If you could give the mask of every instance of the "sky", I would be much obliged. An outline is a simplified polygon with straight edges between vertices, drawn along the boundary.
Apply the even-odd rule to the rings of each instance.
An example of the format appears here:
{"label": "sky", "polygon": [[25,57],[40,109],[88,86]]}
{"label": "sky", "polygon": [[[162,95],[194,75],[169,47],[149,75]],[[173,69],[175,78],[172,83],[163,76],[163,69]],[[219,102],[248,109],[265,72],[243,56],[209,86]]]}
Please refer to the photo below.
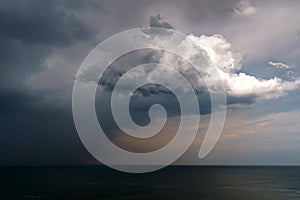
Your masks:
{"label": "sky", "polygon": [[[202,77],[197,75],[177,57],[166,52],[143,50],[126,54],[112,63],[104,78],[99,81],[96,99],[96,105],[99,122],[107,132],[107,136],[115,143],[126,149],[136,152],[143,152],[159,148],[168,142],[178,127],[179,112],[178,103],[172,93],[164,87],[151,85],[140,88],[135,94],[137,98],[131,104],[132,118],[139,125],[149,124],[148,109],[154,103],[162,103],[168,112],[168,120],[161,134],[146,141],[127,137],[116,125],[109,110],[109,97],[116,82],[131,66],[150,62],[176,64],[176,69],[184,73],[197,90],[202,120],[196,139],[191,147],[175,164],[284,165],[300,165],[300,125],[299,121],[300,109],[300,20],[299,16],[300,2],[296,0],[285,1],[281,0],[266,1],[234,0],[221,1],[213,0],[175,1],[146,1],[142,0],[104,1],[40,1],[36,0],[20,1],[3,0],[0,5],[0,158],[0,166],[73,165],[100,164],[97,160],[90,155],[78,137],[72,115],[72,90],[77,71],[85,58],[94,47],[110,36],[129,29],[143,27],[161,27],[175,30],[186,34],[186,41],[193,40],[196,46],[183,42],[181,48],[184,55],[195,60],[202,60],[208,66],[217,66],[226,90],[227,98],[227,115],[225,125],[218,143],[207,157],[199,159],[197,155],[211,116],[210,102],[201,80],[206,79],[208,84],[215,84],[212,76]],[[144,70],[142,75],[133,71],[129,77],[137,82],[143,78],[162,78],[165,82],[173,83],[171,77],[162,76],[156,70]],[[95,73],[89,71],[78,78],[84,81],[93,81]],[[124,84],[121,89],[125,92],[130,85]],[[172,37],[167,35],[156,38],[159,43],[163,37]],[[183,91],[185,86],[178,85]],[[192,48],[187,52],[187,46]]]}

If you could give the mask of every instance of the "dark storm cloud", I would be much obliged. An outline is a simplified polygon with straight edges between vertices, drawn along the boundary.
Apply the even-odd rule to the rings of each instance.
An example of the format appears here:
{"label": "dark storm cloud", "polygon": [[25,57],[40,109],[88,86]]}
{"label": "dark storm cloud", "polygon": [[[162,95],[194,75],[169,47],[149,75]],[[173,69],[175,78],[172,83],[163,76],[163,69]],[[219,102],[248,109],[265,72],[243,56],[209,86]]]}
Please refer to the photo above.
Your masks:
{"label": "dark storm cloud", "polygon": [[[115,60],[103,74],[99,81],[99,85],[108,91],[112,91],[117,82],[130,68],[147,63],[158,63],[163,64],[161,58],[171,53],[165,51],[149,50],[140,50],[136,51],[133,51],[122,56]],[[171,91],[163,86],[155,84],[149,84],[138,89],[134,93],[136,98],[133,98],[131,108],[136,111],[147,111],[150,105],[155,104],[158,98],[174,98]],[[196,95],[197,95],[201,114],[209,114],[211,111],[211,104],[209,92],[206,86],[199,86],[198,81],[202,75],[189,64],[182,68],[185,70],[180,71],[194,87]],[[253,104],[258,96],[254,95],[238,96],[233,96],[227,93],[227,104]],[[170,23],[166,21],[159,15],[149,17],[149,26],[153,27],[174,28]],[[97,81],[98,77],[94,74],[93,68],[79,76],[80,80],[86,82],[93,81]],[[178,104],[174,101],[170,100],[168,105],[165,104],[173,114],[180,114],[178,111]],[[174,64],[175,65],[183,65],[187,64],[184,60],[180,59],[182,61]],[[150,74],[152,69],[144,69],[149,71],[145,72]],[[177,60],[178,58],[173,57],[173,60]],[[145,33],[149,35],[153,33]],[[164,64],[170,64],[169,62]]]}
{"label": "dark storm cloud", "polygon": [[0,145],[1,149],[0,153],[1,165],[11,166],[12,165],[42,165],[79,164],[83,162],[96,163],[90,155],[86,152],[77,135],[73,122],[70,105],[62,107],[55,105],[44,104],[39,97],[40,95],[35,94],[34,96],[26,93],[3,90],[1,90],[0,97],[0,118],[1,124]]}
{"label": "dark storm cloud", "polygon": [[73,7],[74,10],[69,9],[69,6],[79,4],[75,1],[71,2],[72,1],[42,1],[34,0],[32,1],[28,0],[26,1],[2,1],[0,8],[0,22],[1,30],[0,35],[6,38],[17,40],[29,45],[35,44],[56,45],[66,45],[78,40],[87,39],[93,35],[93,30],[88,27],[81,19],[76,16],[76,9],[79,9],[79,5]]}
{"label": "dark storm cloud", "polygon": [[[112,63],[103,74],[99,81],[99,87],[103,88],[106,92],[106,95],[111,93],[114,89],[115,85],[122,76],[130,69],[137,66],[148,63],[163,63],[160,59],[162,55],[172,54],[165,51],[149,49],[145,49],[143,50],[136,50],[122,56]],[[133,93],[130,104],[130,109],[137,120],[141,119],[144,120],[144,118],[135,114],[143,112],[147,113],[151,105],[160,103],[164,106],[171,116],[180,115],[180,108],[177,100],[172,91],[163,85],[155,84],[148,84],[139,88],[135,91],[129,91]],[[199,87],[195,85],[200,75],[191,65],[190,69],[180,72],[194,87],[198,100],[201,114],[209,114],[211,111],[211,103],[209,94],[206,87]],[[95,74],[92,68],[79,76],[79,80],[86,82],[95,81],[99,78]],[[101,106],[105,102],[110,105],[109,97],[104,95],[106,100],[98,97],[98,102],[101,102]],[[149,75],[154,68],[145,68],[145,73]],[[109,112],[110,111],[105,111],[107,117]],[[138,80],[130,80],[134,82]],[[125,86],[124,90],[126,90]]]}
{"label": "dark storm cloud", "polygon": [[52,97],[58,95],[53,91],[49,90],[37,91],[32,90],[26,87],[26,82],[33,75],[44,71],[46,67],[45,61],[56,49],[68,46],[83,40],[91,41],[96,33],[96,32],[83,21],[77,14],[82,8],[82,1],[1,1],[0,8],[0,108],[1,129],[0,141],[0,165],[22,165],[77,164],[84,162],[94,162],[81,144],[73,124],[70,101],[62,105],[49,104],[45,97]]}
{"label": "dark storm cloud", "polygon": [[228,105],[235,104],[250,104],[248,105],[255,103],[255,99],[258,97],[254,95],[245,96],[241,96],[239,97],[227,95],[227,103]]}
{"label": "dark storm cloud", "polygon": [[151,16],[149,19],[149,26],[152,27],[157,27],[162,28],[173,29],[173,27],[169,22],[165,21],[164,20],[159,14],[155,16]]}
{"label": "dark storm cloud", "polygon": [[[106,89],[111,90],[115,87],[114,86],[121,76],[123,76],[127,71],[136,66],[149,63],[159,63],[160,61],[161,56],[162,52],[160,51],[149,49],[145,49],[143,50],[139,50],[133,51],[123,55],[113,62],[109,67],[103,74],[103,75],[99,81],[99,84],[105,88]],[[95,76],[95,73],[93,73],[93,68],[90,69],[92,70],[85,72],[78,78],[82,81],[88,82],[92,80],[96,81],[97,79],[98,81],[98,76]],[[144,72],[149,73],[153,70],[150,68],[146,68]]]}
{"label": "dark storm cloud", "polygon": [[[230,19],[234,12],[236,5],[240,0],[229,0],[225,1],[213,0],[189,0],[185,1],[177,0],[168,0],[164,1],[160,1],[155,9],[153,9],[153,13],[150,15],[160,14],[161,18],[166,16],[171,19],[170,25],[174,27],[175,26],[177,30],[181,31],[185,33],[192,33],[197,34],[197,32],[201,33],[215,33],[213,30],[229,22]],[[171,13],[172,17],[169,17]],[[169,12],[172,10],[173,12]]]}
{"label": "dark storm cloud", "polygon": [[24,79],[28,78],[27,76],[39,71],[43,71],[44,67],[44,63],[49,54],[57,48],[69,45],[81,40],[91,40],[96,32],[79,18],[77,14],[81,9],[79,1],[40,1],[34,0],[32,1],[2,1],[0,7],[0,49],[1,81],[4,85],[15,84],[16,81],[20,85]]}
{"label": "dark storm cloud", "polygon": [[41,71],[45,68],[44,64],[45,60],[51,52],[51,48],[47,47],[43,47],[39,45],[34,45],[28,46],[22,44],[18,41],[6,38],[0,36],[0,82],[2,87],[15,89],[16,90],[20,89],[24,89],[24,82],[28,77],[34,73]]}

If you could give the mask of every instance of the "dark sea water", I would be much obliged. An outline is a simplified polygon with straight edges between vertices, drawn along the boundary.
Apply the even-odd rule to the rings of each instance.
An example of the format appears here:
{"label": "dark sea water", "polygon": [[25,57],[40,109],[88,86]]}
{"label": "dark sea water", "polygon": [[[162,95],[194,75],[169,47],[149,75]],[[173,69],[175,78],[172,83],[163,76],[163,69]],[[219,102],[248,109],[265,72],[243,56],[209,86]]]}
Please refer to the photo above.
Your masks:
{"label": "dark sea water", "polygon": [[129,174],[116,171],[103,166],[98,166],[94,167],[66,167],[44,168],[1,168],[0,177],[0,200],[13,199],[82,199],[86,200],[93,199],[179,199],[230,200],[239,199],[243,200],[278,199],[300,199],[300,167],[204,167],[176,166],[168,167],[157,172],[142,174]]}

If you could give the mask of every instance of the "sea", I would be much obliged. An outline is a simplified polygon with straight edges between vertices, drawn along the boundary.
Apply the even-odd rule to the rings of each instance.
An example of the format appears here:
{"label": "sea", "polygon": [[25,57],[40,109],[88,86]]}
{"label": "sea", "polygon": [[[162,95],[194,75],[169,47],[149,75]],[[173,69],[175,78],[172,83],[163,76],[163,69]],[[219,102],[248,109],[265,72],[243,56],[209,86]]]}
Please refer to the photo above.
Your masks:
{"label": "sea", "polygon": [[147,199],[151,200],[170,199],[233,200],[275,200],[280,199],[285,200],[300,199],[300,167],[289,166],[287,167],[272,166],[170,166],[155,172],[140,174],[132,174],[117,171],[104,166],[75,166],[70,167],[10,167],[0,168],[0,200],[21,199],[66,199],[73,200],[80,199],[84,200],[121,199]]}

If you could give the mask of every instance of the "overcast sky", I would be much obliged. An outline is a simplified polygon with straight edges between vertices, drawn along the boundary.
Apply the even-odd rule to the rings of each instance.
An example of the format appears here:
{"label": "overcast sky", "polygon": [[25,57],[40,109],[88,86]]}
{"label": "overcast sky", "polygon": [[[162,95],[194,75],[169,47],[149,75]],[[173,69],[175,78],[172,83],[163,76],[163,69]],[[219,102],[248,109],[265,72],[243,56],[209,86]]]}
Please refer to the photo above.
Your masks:
{"label": "overcast sky", "polygon": [[[236,0],[220,1],[214,0],[174,1],[145,1],[141,0],[107,1],[44,1],[32,0],[16,1],[6,0],[0,4],[0,151],[0,165],[64,165],[95,164],[99,163],[86,150],[77,135],[73,120],[71,107],[73,82],[80,65],[89,52],[99,43],[112,35],[129,29],[141,27],[159,27],[172,28],[185,34],[204,50],[212,63],[218,67],[227,92],[228,108],[226,123],[220,139],[211,153],[204,160],[199,160],[197,156],[210,115],[209,104],[204,91],[199,90],[200,107],[203,117],[197,138],[193,145],[177,163],[186,164],[300,164],[300,125],[299,121],[300,109],[300,2],[296,0],[285,1],[281,0],[265,1]],[[170,134],[142,143],[138,140],[129,139],[120,133],[107,109],[108,101],[107,96],[111,91],[112,86],[129,66],[150,62],[167,62],[177,60],[166,52],[144,51],[127,54],[114,62],[104,78],[100,80],[96,107],[98,111],[106,113],[102,123],[108,132],[108,136],[116,143],[133,151],[145,151],[157,148],[170,139]],[[170,114],[169,120],[162,132],[171,133],[178,125],[178,103],[169,91],[161,87],[143,87],[137,93],[141,97],[132,104],[133,119],[139,124],[147,124],[147,109],[153,102],[165,105]],[[185,54],[193,59],[203,59],[201,52],[195,48],[191,52]],[[196,88],[201,88],[200,77],[186,74],[190,81],[194,83]],[[86,81],[93,79],[92,72],[80,77]],[[146,71],[147,77],[156,76],[155,71]],[[187,73],[186,66],[178,65],[178,69]],[[142,77],[133,73],[132,78],[137,80]]]}

